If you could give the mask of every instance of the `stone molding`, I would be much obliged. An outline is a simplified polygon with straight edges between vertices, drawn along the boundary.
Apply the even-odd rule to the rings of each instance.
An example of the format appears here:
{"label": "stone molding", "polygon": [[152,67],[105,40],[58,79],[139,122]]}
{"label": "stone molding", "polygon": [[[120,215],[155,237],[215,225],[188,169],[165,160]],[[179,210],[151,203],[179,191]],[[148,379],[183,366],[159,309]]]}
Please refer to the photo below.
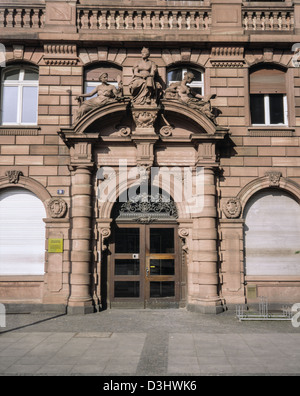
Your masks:
{"label": "stone molding", "polygon": [[0,136],[37,136],[39,132],[40,128],[38,127],[34,128],[14,127],[10,127],[0,126]]}
{"label": "stone molding", "polygon": [[46,65],[67,66],[76,66],[80,60],[77,56],[77,46],[73,44],[44,44],[44,56],[43,58]]}

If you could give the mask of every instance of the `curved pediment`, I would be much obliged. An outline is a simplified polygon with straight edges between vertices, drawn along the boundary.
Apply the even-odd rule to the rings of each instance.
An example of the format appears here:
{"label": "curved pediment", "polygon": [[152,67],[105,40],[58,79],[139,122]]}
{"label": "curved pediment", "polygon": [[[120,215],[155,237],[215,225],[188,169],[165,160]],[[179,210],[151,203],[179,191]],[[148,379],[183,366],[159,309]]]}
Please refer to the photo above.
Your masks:
{"label": "curved pediment", "polygon": [[209,135],[214,135],[217,131],[217,126],[204,114],[188,106],[183,104],[178,101],[172,100],[163,100],[161,101],[164,113],[168,119],[176,118],[179,115],[187,121],[193,123],[191,124],[197,125],[197,133],[206,133]]}
{"label": "curved pediment", "polygon": [[153,129],[159,136],[161,128],[167,124],[173,129],[175,135],[177,130],[179,134],[186,134],[187,138],[192,136],[194,137],[207,135],[212,137],[220,134],[224,135],[225,129],[219,127],[203,113],[175,100],[161,100],[160,106],[155,108],[144,106],[141,110],[130,106],[130,99],[126,101],[111,103],[91,111],[84,116],[70,128],[61,130],[61,132],[78,136],[89,134],[108,136],[117,131],[116,125],[126,125],[133,134],[138,127],[141,131],[136,119],[136,112],[146,113],[151,111],[157,114],[153,123]]}
{"label": "curved pediment", "polygon": [[116,116],[116,114],[121,113],[125,114],[127,112],[129,101],[118,102],[112,103],[108,105],[103,106],[89,112],[76,123],[73,126],[73,131],[77,134],[83,134],[91,128],[94,123],[98,123],[100,119],[103,119],[109,116]]}

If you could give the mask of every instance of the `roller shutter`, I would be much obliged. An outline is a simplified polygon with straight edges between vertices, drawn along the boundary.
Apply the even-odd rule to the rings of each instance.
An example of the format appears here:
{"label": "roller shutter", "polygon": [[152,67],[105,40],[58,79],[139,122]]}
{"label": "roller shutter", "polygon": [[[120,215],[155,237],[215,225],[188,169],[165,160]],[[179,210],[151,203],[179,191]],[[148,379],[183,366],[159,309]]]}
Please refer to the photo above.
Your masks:
{"label": "roller shutter", "polygon": [[44,275],[45,247],[45,225],[43,221],[46,215],[44,206],[40,199],[31,192],[21,188],[9,188],[0,193],[0,275]]}

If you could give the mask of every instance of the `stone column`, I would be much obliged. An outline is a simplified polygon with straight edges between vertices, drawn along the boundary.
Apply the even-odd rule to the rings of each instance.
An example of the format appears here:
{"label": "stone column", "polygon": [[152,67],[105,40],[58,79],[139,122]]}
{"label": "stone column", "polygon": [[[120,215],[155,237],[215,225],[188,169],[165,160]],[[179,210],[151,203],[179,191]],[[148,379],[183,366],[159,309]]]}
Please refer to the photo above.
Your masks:
{"label": "stone column", "polygon": [[91,200],[92,187],[91,182],[91,175],[92,169],[90,166],[76,165],[72,184],[72,230],[71,239],[72,243],[71,258],[71,280],[70,278],[71,292],[68,307],[68,313],[73,314],[77,314],[90,313],[94,312],[93,300],[91,294],[91,217],[92,213]]}
{"label": "stone column", "polygon": [[205,313],[218,313],[223,311],[219,294],[218,254],[217,251],[217,224],[216,220],[217,216],[216,201],[215,167],[209,166],[204,166],[204,206],[200,213],[194,215],[194,225],[192,241],[192,262],[193,267],[190,276],[189,282],[192,287],[190,291],[189,309],[199,311]]}

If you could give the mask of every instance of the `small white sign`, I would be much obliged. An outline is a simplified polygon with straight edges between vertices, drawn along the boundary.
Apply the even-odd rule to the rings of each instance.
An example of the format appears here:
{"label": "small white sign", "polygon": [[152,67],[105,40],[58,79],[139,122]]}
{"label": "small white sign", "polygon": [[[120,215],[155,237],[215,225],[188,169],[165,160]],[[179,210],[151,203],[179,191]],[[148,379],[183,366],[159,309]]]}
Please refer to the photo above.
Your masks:
{"label": "small white sign", "polygon": [[0,327],[6,327],[6,310],[5,305],[0,303]]}

